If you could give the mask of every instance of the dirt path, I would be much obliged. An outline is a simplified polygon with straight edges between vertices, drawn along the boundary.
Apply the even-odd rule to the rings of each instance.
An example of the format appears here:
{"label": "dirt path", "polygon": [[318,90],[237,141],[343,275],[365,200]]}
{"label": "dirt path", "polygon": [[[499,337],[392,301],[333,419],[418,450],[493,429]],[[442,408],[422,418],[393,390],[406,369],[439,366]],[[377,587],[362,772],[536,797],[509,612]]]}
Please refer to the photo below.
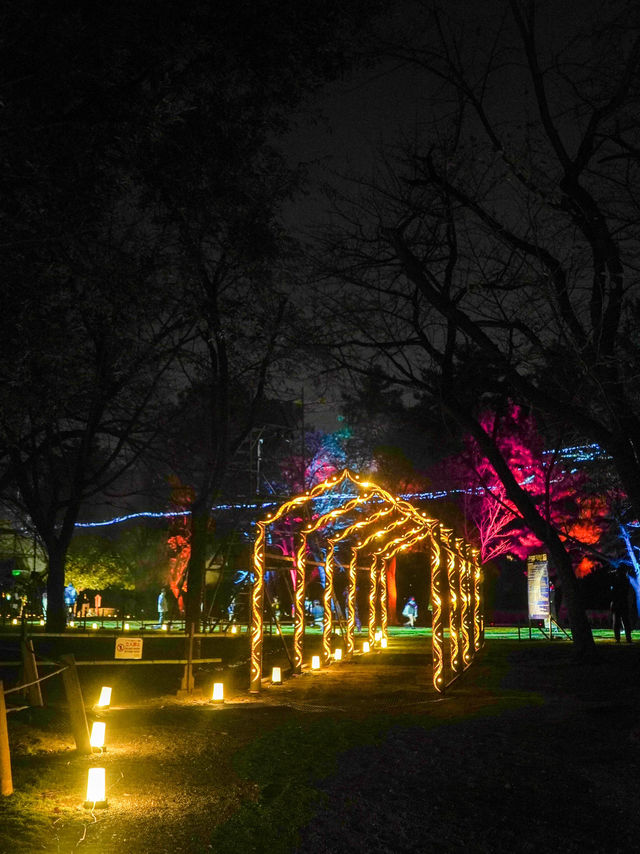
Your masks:
{"label": "dirt path", "polygon": [[634,794],[640,748],[638,656],[635,648],[603,646],[598,664],[572,666],[564,644],[493,642],[454,690],[443,698],[434,694],[424,639],[396,639],[390,651],[294,679],[252,698],[239,693],[219,708],[201,699],[180,703],[170,696],[135,706],[112,708],[106,715],[108,752],[100,759],[107,773],[109,807],[93,814],[81,807],[87,768],[98,760],[74,756],[66,729],[57,717],[32,721],[30,732],[41,737],[38,743],[13,725],[12,740],[24,740],[13,756],[16,791],[0,815],[0,852],[154,852],[321,852],[594,851],[634,851],[640,828]]}

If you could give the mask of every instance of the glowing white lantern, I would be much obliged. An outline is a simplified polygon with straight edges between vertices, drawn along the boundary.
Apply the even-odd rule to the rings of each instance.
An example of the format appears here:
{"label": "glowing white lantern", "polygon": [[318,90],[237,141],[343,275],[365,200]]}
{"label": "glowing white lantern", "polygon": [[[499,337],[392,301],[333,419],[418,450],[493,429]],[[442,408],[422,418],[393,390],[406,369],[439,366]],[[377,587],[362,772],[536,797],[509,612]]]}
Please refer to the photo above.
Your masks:
{"label": "glowing white lantern", "polygon": [[381,640],[381,646],[384,650],[385,649],[388,647],[388,639],[383,637]]}
{"label": "glowing white lantern", "polygon": [[99,699],[96,705],[99,707],[107,707],[110,705],[111,695],[112,690],[111,687],[103,686],[100,694]]}
{"label": "glowing white lantern", "polygon": [[231,626],[231,633],[233,634],[237,634],[237,627],[235,624]]}
{"label": "glowing white lantern", "polygon": [[45,625],[45,620],[43,619],[42,618],[39,622],[40,625],[43,626]]}
{"label": "glowing white lantern", "polygon": [[90,737],[90,744],[92,748],[98,748],[102,749],[104,747],[106,724],[106,722],[96,721],[93,722]]}
{"label": "glowing white lantern", "polygon": [[364,641],[362,647],[362,652],[367,654],[370,650],[370,645],[368,641]]}
{"label": "glowing white lantern", "polygon": [[319,670],[320,668],[320,656],[315,654],[312,658],[311,665],[311,669],[314,670]]}
{"label": "glowing white lantern", "polygon": [[129,631],[130,629],[130,625],[129,623],[125,623],[124,625],[124,629],[125,631]]}
{"label": "glowing white lantern", "polygon": [[224,698],[224,686],[222,682],[217,682],[213,684],[212,700],[216,702],[223,702]]}
{"label": "glowing white lantern", "polygon": [[276,666],[275,665],[272,669],[271,683],[276,684],[281,684],[282,680],[281,668]]}
{"label": "glowing white lantern", "polygon": [[98,628],[98,624],[94,622],[92,625],[92,629],[95,630],[99,629]]}
{"label": "glowing white lantern", "polygon": [[87,789],[86,794],[85,807],[102,806],[106,806],[105,789],[105,768],[89,768],[88,773]]}
{"label": "glowing white lantern", "polygon": [[377,631],[375,634],[375,642],[380,642],[382,639],[382,633],[381,631]]}
{"label": "glowing white lantern", "polygon": [[168,631],[168,626],[165,624],[163,624],[161,628],[162,628],[162,631]]}
{"label": "glowing white lantern", "polygon": [[69,623],[70,628],[71,627],[75,627],[75,621],[71,620]]}
{"label": "glowing white lantern", "polygon": [[12,621],[12,625],[17,625],[18,623],[18,622],[17,618],[13,618]]}
{"label": "glowing white lantern", "polygon": [[340,648],[336,648],[334,652],[334,658],[337,662],[338,661],[342,660],[342,649]]}

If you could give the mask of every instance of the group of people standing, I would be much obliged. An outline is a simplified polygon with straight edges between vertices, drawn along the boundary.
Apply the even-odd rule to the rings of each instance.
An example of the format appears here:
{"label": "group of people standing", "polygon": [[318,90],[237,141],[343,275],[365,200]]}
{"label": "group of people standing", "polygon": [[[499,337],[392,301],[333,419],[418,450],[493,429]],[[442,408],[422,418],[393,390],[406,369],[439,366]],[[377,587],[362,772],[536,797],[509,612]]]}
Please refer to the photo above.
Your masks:
{"label": "group of people standing", "polygon": [[[631,609],[629,600],[630,588],[628,577],[624,569],[619,568],[614,571],[610,586],[611,596],[611,601],[610,605],[613,631],[616,642],[620,642],[623,629],[627,643],[632,643],[632,626]],[[160,626],[169,621],[172,602],[175,598],[170,588],[165,586],[161,588],[157,601],[158,621]],[[418,606],[414,596],[410,596],[406,601],[401,614],[407,621],[403,624],[413,629],[416,625],[418,614]],[[307,600],[305,610],[313,625],[321,625],[323,617],[323,610],[319,600],[313,601]],[[77,594],[73,585],[69,584],[65,589],[65,604],[71,614],[75,607]],[[234,619],[231,613],[230,619]]]}

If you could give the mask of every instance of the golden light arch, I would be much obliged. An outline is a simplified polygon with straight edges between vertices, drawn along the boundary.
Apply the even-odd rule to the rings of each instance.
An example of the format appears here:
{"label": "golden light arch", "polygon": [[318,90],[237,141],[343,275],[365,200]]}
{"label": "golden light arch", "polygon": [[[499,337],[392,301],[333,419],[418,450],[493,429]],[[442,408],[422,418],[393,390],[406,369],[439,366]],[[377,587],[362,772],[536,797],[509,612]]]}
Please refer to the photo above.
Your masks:
{"label": "golden light arch", "polygon": [[[347,575],[346,628],[345,640],[347,657],[355,653],[355,603],[357,563],[361,554],[369,555],[369,643],[374,644],[378,624],[380,638],[387,638],[387,574],[389,562],[394,556],[419,544],[428,548],[433,610],[432,646],[433,685],[441,693],[470,665],[483,642],[481,583],[482,574],[476,550],[405,500],[345,469],[312,489],[285,502],[273,513],[258,522],[253,554],[254,581],[251,600],[250,665],[250,692],[260,692],[262,677],[264,587],[267,532],[278,520],[295,510],[310,509],[314,500],[346,483],[354,487],[355,494],[336,496],[344,499],[342,504],[302,525],[297,533],[298,542],[295,554],[293,665],[294,672],[301,672],[303,661],[305,574],[308,536],[330,526],[339,520],[348,522],[343,529],[326,536],[325,580],[323,607],[322,659],[325,666],[331,662],[330,646],[334,623],[332,609],[335,550],[338,543],[351,540],[351,556]],[[448,663],[445,663],[445,610],[449,645]],[[355,512],[361,516],[354,521],[347,520]]]}

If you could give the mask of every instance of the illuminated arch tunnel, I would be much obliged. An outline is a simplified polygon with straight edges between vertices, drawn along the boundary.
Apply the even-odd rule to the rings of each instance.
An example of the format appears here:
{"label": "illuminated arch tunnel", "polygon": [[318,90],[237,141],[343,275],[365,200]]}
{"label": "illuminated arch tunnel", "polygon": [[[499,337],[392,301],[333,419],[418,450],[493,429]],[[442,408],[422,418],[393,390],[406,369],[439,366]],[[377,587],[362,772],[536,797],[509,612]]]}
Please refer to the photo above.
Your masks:
{"label": "illuminated arch tunnel", "polygon": [[[296,516],[293,606],[293,671],[301,673],[303,660],[305,581],[309,535],[322,536],[325,548],[322,642],[322,661],[327,666],[331,661],[331,642],[335,620],[332,605],[334,598],[334,571],[336,548],[350,548],[346,597],[344,638],[347,658],[355,654],[356,573],[364,567],[369,575],[369,606],[368,639],[372,649],[377,640],[386,646],[387,632],[387,575],[390,561],[400,552],[419,548],[427,553],[425,571],[431,575],[433,685],[440,694],[469,667],[483,643],[481,572],[476,549],[405,500],[345,469],[307,492],[293,497],[258,523],[253,555],[254,579],[252,594],[250,691],[254,693],[261,689],[262,670],[264,594],[268,539],[278,521]],[[448,654],[445,662],[445,636],[448,636]]]}

